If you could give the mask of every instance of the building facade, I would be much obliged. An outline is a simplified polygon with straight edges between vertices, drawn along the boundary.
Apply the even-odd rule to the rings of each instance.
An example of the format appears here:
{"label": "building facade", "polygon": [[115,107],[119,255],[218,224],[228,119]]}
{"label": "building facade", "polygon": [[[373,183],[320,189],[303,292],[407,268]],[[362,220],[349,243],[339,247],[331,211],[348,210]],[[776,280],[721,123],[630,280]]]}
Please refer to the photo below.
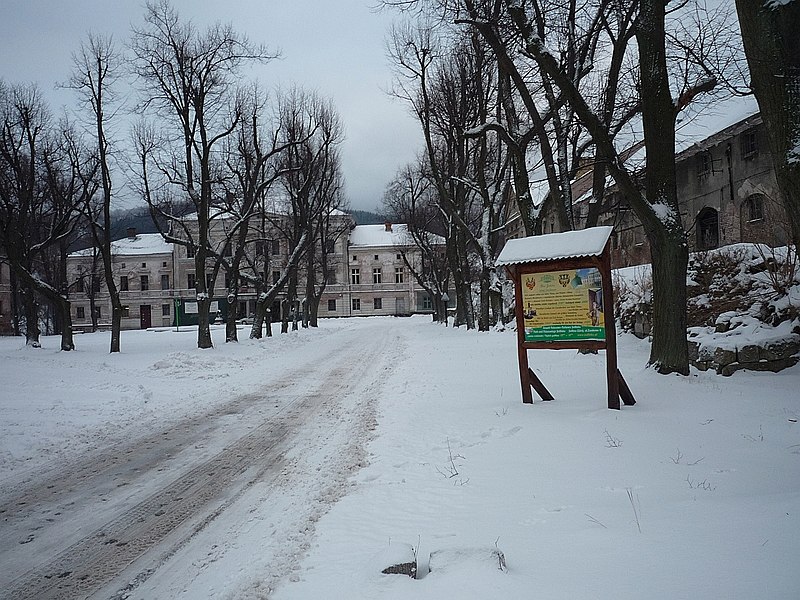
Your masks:
{"label": "building facade", "polygon": [[[319,306],[319,317],[402,315],[432,312],[431,302],[423,288],[412,277],[405,261],[417,264],[418,254],[404,226],[391,224],[355,226],[349,216],[342,213],[339,217],[343,222],[342,232],[328,247],[329,276]],[[167,243],[160,234],[139,234],[129,230],[127,237],[112,243],[113,270],[124,308],[122,329],[142,329],[192,323],[192,306],[196,314],[196,272],[191,246]],[[73,323],[77,330],[110,327],[111,303],[102,275],[101,259],[96,249],[91,248],[68,255],[67,266]],[[263,227],[254,233],[248,245],[246,270],[254,278],[272,283],[278,280],[288,261],[290,245],[275,228]],[[212,291],[212,318],[225,319],[227,312],[229,280],[221,268]],[[238,315],[250,317],[255,313],[257,295],[255,287],[245,277],[238,282]],[[224,256],[225,219],[218,219],[209,236],[220,254]],[[286,294],[285,289],[278,297],[271,311],[273,320],[280,319],[280,305]],[[209,263],[205,276],[211,281],[213,264]],[[302,279],[297,289],[300,296],[304,288]],[[190,222],[186,231],[193,231]]]}
{"label": "building facade", "polygon": [[[175,300],[181,297],[181,290],[176,289],[174,245],[165,242],[160,234],[138,234],[130,229],[127,237],[112,243],[114,277],[123,305],[122,329],[146,328],[173,324],[175,313]],[[67,269],[73,324],[76,329],[109,328],[111,321],[111,304],[102,275],[102,261],[96,249],[91,248],[68,255]]]}
{"label": "building facade", "polygon": [[388,223],[380,225],[368,225],[356,226],[342,239],[343,243],[338,248],[335,281],[330,281],[322,297],[319,313],[320,317],[349,316],[388,315],[404,316],[416,313],[432,313],[432,306],[427,294],[412,276],[405,262],[410,259],[413,268],[418,257],[405,225]]}
{"label": "building facade", "polygon": [[[768,148],[765,128],[759,114],[753,114],[699,141],[694,143],[676,155],[676,179],[678,200],[683,224],[687,231],[690,252],[702,251],[741,242],[764,243],[773,246],[783,246],[789,241],[789,228]],[[651,262],[650,249],[643,228],[636,215],[613,184],[607,190],[598,225],[613,225],[612,246],[612,264],[615,268]],[[579,226],[583,226],[589,207],[591,174],[573,181],[573,194],[576,199],[573,209]],[[545,232],[558,231],[558,223],[552,203],[546,201],[544,207]]]}

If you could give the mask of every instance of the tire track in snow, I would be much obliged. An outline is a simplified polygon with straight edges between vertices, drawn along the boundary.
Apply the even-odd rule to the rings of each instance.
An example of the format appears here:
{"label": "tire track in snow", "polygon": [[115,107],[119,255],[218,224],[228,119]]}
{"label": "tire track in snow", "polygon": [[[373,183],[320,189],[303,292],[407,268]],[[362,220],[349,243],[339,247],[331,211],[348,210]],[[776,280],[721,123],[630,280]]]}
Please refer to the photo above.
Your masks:
{"label": "tire track in snow", "polygon": [[[167,560],[256,483],[277,477],[284,466],[284,453],[293,436],[314,414],[333,410],[339,400],[351,390],[370,365],[362,356],[380,354],[385,339],[364,344],[363,336],[350,336],[336,354],[320,366],[325,373],[315,375],[316,387],[305,390],[297,383],[311,367],[306,363],[264,389],[263,393],[236,398],[211,413],[187,420],[181,425],[182,435],[170,436],[158,432],[130,445],[123,445],[99,465],[86,460],[46,481],[34,485],[6,501],[0,508],[4,521],[18,524],[17,530],[54,507],[53,496],[66,489],[70,495],[85,500],[98,488],[108,489],[111,501],[115,493],[108,481],[121,466],[134,462],[138,473],[147,473],[163,467],[164,457],[191,447],[196,435],[208,422],[273,396],[290,397],[278,413],[272,415],[222,450],[121,512],[78,540],[63,548],[29,571],[2,585],[1,598],[35,599],[85,597],[108,585],[134,562],[150,563],[133,578],[134,587],[145,581]],[[47,534],[46,526],[38,535],[44,538]]]}

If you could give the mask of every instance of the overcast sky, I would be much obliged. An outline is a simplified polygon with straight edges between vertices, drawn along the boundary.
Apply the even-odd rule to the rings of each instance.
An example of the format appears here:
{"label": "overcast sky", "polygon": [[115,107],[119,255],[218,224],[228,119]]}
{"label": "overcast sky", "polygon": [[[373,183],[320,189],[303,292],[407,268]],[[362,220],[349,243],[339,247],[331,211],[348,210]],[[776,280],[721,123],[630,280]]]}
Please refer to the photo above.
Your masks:
{"label": "overcast sky", "polygon": [[[296,83],[332,99],[344,123],[347,136],[341,151],[348,196],[353,208],[373,210],[379,205],[385,186],[399,167],[412,159],[421,146],[419,127],[410,116],[406,105],[386,94],[391,82],[391,70],[383,48],[386,31],[395,15],[372,11],[376,0],[238,0],[223,3],[210,0],[173,0],[172,4],[184,18],[189,17],[201,28],[215,21],[229,22],[253,41],[281,51],[282,59],[257,67],[253,75],[268,88]],[[112,35],[119,44],[127,44],[131,24],[142,24],[144,0],[0,0],[0,78],[10,83],[35,82],[45,91],[55,111],[65,104],[74,105],[73,92],[54,89],[56,82],[67,80],[72,65],[71,56],[89,31]]]}

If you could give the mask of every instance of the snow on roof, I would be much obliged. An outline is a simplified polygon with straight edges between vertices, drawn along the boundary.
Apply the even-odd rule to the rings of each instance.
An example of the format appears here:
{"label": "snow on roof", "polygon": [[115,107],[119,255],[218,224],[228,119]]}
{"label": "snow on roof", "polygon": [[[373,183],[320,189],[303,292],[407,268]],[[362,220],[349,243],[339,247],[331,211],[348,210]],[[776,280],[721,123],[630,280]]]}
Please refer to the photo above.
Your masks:
{"label": "snow on roof", "polygon": [[386,230],[386,225],[381,224],[377,225],[358,225],[350,232],[350,241],[351,247],[394,246],[406,246],[413,243],[412,239],[406,224],[392,224],[390,232]]}
{"label": "snow on roof", "polygon": [[[170,254],[173,250],[173,244],[165,242],[161,234],[155,233],[138,234],[133,238],[127,237],[112,242],[112,254],[117,256],[134,255]],[[92,255],[93,249],[88,248],[70,254],[69,257],[84,257]]]}
{"label": "snow on roof", "polygon": [[754,96],[737,96],[717,103],[712,107],[707,108],[679,123],[676,128],[676,153],[680,154],[694,145],[703,146],[706,140],[747,118],[757,114],[760,110]]}
{"label": "snow on roof", "polygon": [[504,247],[496,261],[496,265],[507,265],[600,255],[605,247],[613,228],[609,226],[602,226],[588,229],[541,235],[509,240]]}

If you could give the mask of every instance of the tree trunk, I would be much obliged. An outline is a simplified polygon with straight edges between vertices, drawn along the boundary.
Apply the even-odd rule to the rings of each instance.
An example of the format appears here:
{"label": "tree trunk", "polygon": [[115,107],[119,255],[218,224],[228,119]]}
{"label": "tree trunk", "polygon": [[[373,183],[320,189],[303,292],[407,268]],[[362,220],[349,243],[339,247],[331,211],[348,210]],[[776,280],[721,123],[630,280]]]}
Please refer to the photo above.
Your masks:
{"label": "tree trunk", "polygon": [[688,349],[686,337],[686,271],[688,260],[688,247],[678,240],[664,241],[660,243],[652,243],[653,298],[659,300],[653,303],[653,331],[651,351],[649,362],[658,372],[663,374],[676,372],[688,376]]}
{"label": "tree trunk", "polygon": [[675,125],[676,111],[670,91],[666,65],[665,34],[665,0],[642,0],[636,36],[639,48],[641,87],[642,117],[647,157],[647,166],[645,174],[646,197],[653,210],[642,219],[651,249],[653,280],[653,339],[649,364],[663,374],[675,372],[688,375],[688,347],[686,339],[686,274],[688,255],[685,232],[681,223],[677,197],[675,158]]}
{"label": "tree trunk", "polygon": [[790,226],[790,234],[796,248],[800,248],[800,3],[795,1],[773,7],[765,7],[766,1],[736,0],[741,32],[751,77],[751,83],[768,136],[771,156]]}
{"label": "tree trunk", "polygon": [[480,281],[480,312],[478,322],[478,327],[479,331],[488,331],[490,327],[490,279],[491,273],[489,269],[484,269]]}
{"label": "tree trunk", "polygon": [[204,294],[198,296],[197,300],[198,308],[198,348],[205,349],[213,347],[213,344],[210,329],[210,317],[209,313],[211,302],[210,296]]}
{"label": "tree trunk", "polygon": [[238,342],[237,322],[238,316],[238,295],[237,290],[228,290],[229,292],[228,299],[232,298],[234,301],[228,301],[228,310],[226,320],[226,343],[231,342]]}
{"label": "tree trunk", "polygon": [[[266,294],[260,294],[256,304],[256,308],[253,322],[250,334],[250,339],[262,339],[262,332],[265,318],[268,314],[268,311],[266,299]],[[271,325],[267,319],[267,328]]]}
{"label": "tree trunk", "polygon": [[32,287],[23,283],[20,290],[20,294],[23,303],[25,318],[25,327],[26,345],[30,347],[37,348],[41,348],[38,308],[38,304],[36,300],[36,295]]}
{"label": "tree trunk", "polygon": [[112,297],[111,333],[110,348],[110,353],[121,352],[121,325],[123,309],[118,293],[116,298]]}
{"label": "tree trunk", "polygon": [[61,294],[53,298],[61,326],[61,342],[60,349],[63,351],[71,351],[75,349],[73,334],[73,328],[71,318],[71,305],[68,299]]}
{"label": "tree trunk", "polygon": [[284,334],[288,333],[289,329],[289,304],[290,304],[288,299],[283,299],[281,302],[281,333]]}

